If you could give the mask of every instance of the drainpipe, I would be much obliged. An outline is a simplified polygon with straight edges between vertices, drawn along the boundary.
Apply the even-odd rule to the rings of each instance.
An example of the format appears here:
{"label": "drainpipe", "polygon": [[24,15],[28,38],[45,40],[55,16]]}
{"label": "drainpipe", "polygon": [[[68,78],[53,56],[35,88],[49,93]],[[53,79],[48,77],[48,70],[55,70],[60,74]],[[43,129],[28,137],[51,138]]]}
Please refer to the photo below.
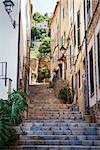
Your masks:
{"label": "drainpipe", "polygon": [[87,35],[86,22],[86,12],[85,5],[86,7],[85,3],[86,5],[85,0],[84,1],[84,28],[85,32],[84,39],[85,53],[85,61],[86,75],[86,112],[84,113],[90,114],[89,107],[90,106],[89,101],[89,87],[88,80],[89,82],[88,77],[89,79],[88,72],[88,55],[87,44],[87,40],[86,33]]}
{"label": "drainpipe", "polygon": [[19,3],[19,18],[18,25],[19,23],[18,28],[18,56],[17,59],[18,57],[17,64],[17,90],[19,90],[20,84],[20,27],[21,13],[21,0]]}

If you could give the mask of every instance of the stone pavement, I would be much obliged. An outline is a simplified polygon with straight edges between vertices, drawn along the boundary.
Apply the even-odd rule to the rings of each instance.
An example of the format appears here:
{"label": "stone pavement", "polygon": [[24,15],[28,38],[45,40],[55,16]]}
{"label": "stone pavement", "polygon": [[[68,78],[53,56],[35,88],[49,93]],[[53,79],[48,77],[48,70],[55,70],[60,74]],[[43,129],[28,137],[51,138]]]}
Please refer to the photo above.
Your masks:
{"label": "stone pavement", "polygon": [[15,150],[67,150],[100,150],[100,124],[92,123],[85,123],[82,119],[82,117],[80,113],[76,110],[77,111],[72,111],[71,109],[71,105],[65,104],[60,104],[59,101],[54,95],[53,89],[48,88],[48,84],[36,84],[38,85],[30,86],[29,107],[28,115],[28,119],[24,121],[21,127],[16,128],[19,135],[19,140],[10,147],[10,149]]}

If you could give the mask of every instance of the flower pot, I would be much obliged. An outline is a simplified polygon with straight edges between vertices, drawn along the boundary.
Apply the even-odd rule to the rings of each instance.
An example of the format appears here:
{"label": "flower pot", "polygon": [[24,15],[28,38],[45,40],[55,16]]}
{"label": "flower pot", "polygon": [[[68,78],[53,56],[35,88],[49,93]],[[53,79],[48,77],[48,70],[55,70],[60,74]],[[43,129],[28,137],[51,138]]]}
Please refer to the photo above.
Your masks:
{"label": "flower pot", "polygon": [[66,100],[62,99],[60,99],[60,103],[62,104],[66,104]]}
{"label": "flower pot", "polygon": [[92,121],[92,116],[90,114],[86,114],[85,116],[84,114],[84,118],[87,123],[91,123]]}

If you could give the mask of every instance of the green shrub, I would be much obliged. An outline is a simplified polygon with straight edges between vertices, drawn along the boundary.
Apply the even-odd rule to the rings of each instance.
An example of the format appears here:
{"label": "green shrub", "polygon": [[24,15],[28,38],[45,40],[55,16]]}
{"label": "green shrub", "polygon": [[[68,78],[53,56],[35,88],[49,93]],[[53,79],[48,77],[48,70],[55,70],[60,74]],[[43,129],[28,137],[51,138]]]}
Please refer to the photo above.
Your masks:
{"label": "green shrub", "polygon": [[73,98],[74,90],[71,90],[70,85],[69,87],[69,83],[67,83],[66,86],[61,89],[58,96],[59,99],[63,99],[67,101],[65,102],[70,102],[71,103]]}
{"label": "green shrub", "polygon": [[23,113],[26,109],[27,111],[27,103],[25,95],[23,93],[18,91],[15,91],[9,95],[8,100],[2,100],[1,98],[0,103],[0,146],[4,145],[6,143],[16,137],[15,134],[15,130],[13,128],[14,125],[19,125],[22,121],[23,117]]}

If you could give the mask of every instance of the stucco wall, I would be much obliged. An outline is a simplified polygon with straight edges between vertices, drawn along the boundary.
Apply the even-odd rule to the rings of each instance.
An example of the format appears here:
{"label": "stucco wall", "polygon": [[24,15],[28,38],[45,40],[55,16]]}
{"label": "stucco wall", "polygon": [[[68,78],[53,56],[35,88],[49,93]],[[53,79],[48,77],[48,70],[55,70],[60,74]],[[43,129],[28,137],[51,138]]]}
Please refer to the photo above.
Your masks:
{"label": "stucco wall", "polygon": [[[4,6],[2,2],[4,1],[2,0],[0,0],[0,62],[7,62],[8,67],[7,70],[7,77],[12,79],[13,80],[12,85],[12,89],[16,89],[17,75],[17,64],[18,48],[18,17],[19,6],[18,2],[20,1],[16,0],[14,1],[15,7],[14,5],[13,12],[11,14],[13,18],[14,19],[16,20],[16,24],[17,24],[15,29],[13,29],[13,27],[11,23],[10,19],[6,11],[5,10]],[[7,91],[7,87],[5,87],[3,82],[4,81],[0,80],[0,98],[4,98],[8,95],[7,94],[6,92],[2,95],[2,91],[3,91]]]}

